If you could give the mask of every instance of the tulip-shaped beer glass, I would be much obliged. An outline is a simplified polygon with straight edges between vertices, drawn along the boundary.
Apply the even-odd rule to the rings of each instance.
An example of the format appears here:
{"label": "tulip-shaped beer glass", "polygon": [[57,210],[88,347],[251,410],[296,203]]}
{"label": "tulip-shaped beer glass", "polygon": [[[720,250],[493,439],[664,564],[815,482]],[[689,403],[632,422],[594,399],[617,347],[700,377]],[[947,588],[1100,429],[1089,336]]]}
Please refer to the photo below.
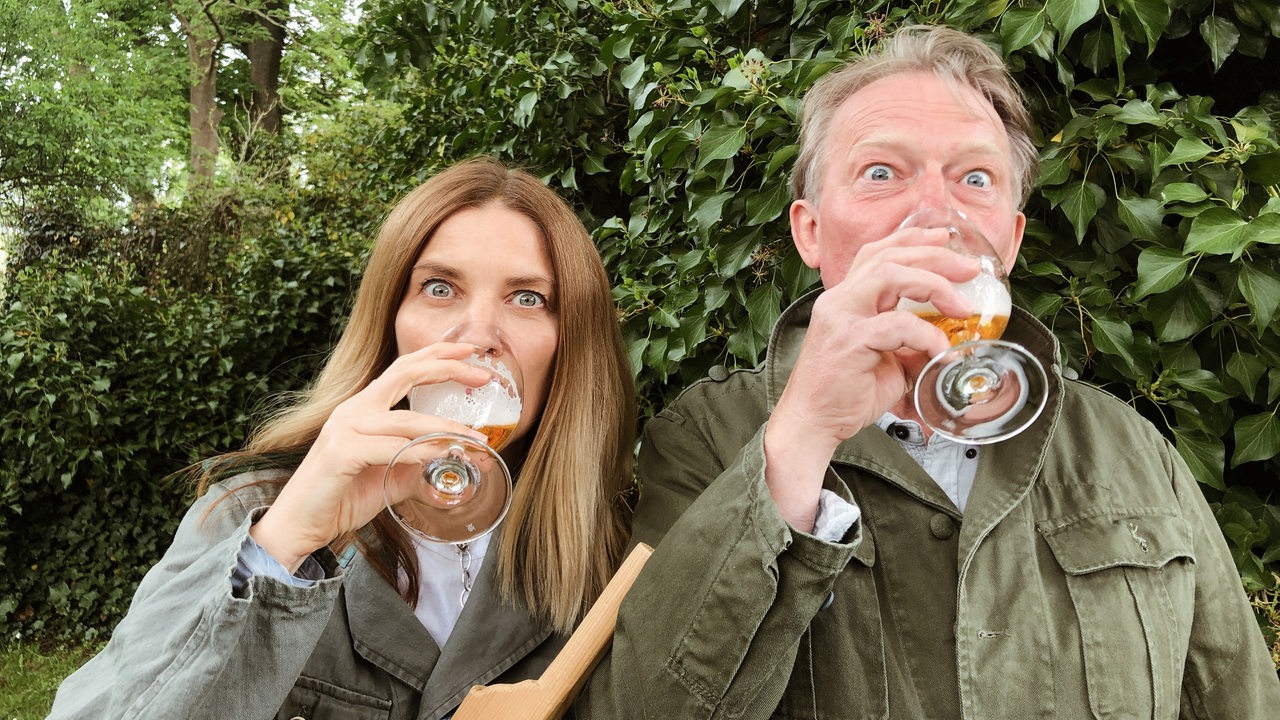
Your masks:
{"label": "tulip-shaped beer glass", "polygon": [[469,387],[453,381],[414,387],[409,396],[410,410],[453,420],[483,432],[488,444],[460,434],[434,433],[413,439],[395,454],[384,476],[384,497],[392,517],[409,532],[428,541],[450,544],[465,543],[487,534],[499,524],[509,508],[512,489],[511,473],[497,451],[513,436],[521,414],[521,370],[501,330],[485,323],[464,323],[449,330],[441,340],[474,344],[477,350],[464,361],[491,373],[491,379],[480,387]]}
{"label": "tulip-shaped beer glass", "polygon": [[909,216],[900,227],[945,228],[951,232],[947,247],[959,254],[978,259],[981,269],[976,277],[955,287],[973,304],[973,314],[966,318],[948,318],[931,305],[903,298],[897,307],[914,313],[945,331],[954,347],[930,360],[917,377],[914,396],[918,416],[936,432],[960,443],[985,444],[1007,439],[1027,428],[1041,412],[1047,399],[1047,379],[1041,363],[1022,346],[999,340],[1007,325],[1012,307],[1006,272],[999,257],[986,238],[962,213],[953,209],[924,208]]}

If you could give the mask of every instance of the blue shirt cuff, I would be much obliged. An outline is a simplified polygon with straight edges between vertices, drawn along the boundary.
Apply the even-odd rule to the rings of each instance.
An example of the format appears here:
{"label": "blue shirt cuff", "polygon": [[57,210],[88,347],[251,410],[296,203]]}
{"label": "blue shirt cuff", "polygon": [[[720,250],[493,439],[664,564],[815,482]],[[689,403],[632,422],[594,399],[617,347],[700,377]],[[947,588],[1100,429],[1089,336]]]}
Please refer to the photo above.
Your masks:
{"label": "blue shirt cuff", "polygon": [[313,556],[306,557],[296,573],[291,573],[255,541],[252,535],[246,535],[245,540],[240,549],[232,576],[232,589],[237,596],[242,595],[251,578],[255,576],[265,576],[295,587],[312,587],[320,580],[325,579],[325,569]]}

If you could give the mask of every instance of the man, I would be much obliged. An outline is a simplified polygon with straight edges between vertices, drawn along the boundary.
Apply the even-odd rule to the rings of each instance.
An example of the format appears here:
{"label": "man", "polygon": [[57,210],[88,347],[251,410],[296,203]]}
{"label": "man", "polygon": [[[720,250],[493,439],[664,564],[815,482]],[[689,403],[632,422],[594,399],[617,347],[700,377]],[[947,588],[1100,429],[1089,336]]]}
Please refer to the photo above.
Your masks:
{"label": "man", "polygon": [[944,332],[897,307],[901,298],[933,303],[943,314],[965,318],[971,309],[953,286],[977,273],[976,264],[944,248],[946,231],[898,228],[905,216],[922,207],[949,207],[966,214],[1012,267],[1026,221],[1019,209],[1036,174],[1030,119],[1000,57],[974,38],[943,28],[908,28],[888,40],[880,51],[827,76],[808,93],[793,185],[792,234],[803,260],[820,271],[823,289],[788,308],[776,326],[764,365],[751,371],[720,372],[692,387],[648,424],[639,460],[643,494],[635,519],[635,539],[658,548],[622,607],[611,658],[597,671],[578,708],[582,715],[667,718],[741,717],[824,718],[1265,718],[1280,712],[1280,686],[1215,521],[1187,468],[1160,434],[1123,403],[1091,387],[1062,378],[1051,333],[1017,308],[1003,337],[1031,349],[1049,370],[1049,403],[1035,424],[1010,440],[980,447],[959,445],[934,434],[916,417],[909,390],[922,364],[949,345]]}

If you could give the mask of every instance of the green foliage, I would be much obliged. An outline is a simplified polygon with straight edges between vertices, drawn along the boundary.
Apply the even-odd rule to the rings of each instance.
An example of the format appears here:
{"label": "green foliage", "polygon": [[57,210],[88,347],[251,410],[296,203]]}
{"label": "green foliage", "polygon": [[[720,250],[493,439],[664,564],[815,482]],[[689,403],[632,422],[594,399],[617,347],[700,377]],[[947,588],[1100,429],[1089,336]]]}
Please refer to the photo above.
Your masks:
{"label": "green foliage", "polygon": [[431,160],[494,152],[528,164],[576,198],[609,266],[647,413],[714,364],[751,365],[757,361],[779,310],[816,280],[793,252],[785,219],[799,99],[817,77],[905,22],[944,22],[978,34],[1005,54],[1035,113],[1044,165],[1039,189],[1028,203],[1029,229],[1014,283],[1019,302],[1047,322],[1062,341],[1066,369],[1127,399],[1173,439],[1223,518],[1251,516],[1247,532],[1227,532],[1248,586],[1270,587],[1280,546],[1274,491],[1280,468],[1280,367],[1277,310],[1280,305],[1280,144],[1276,129],[1280,85],[1271,69],[1280,50],[1280,11],[1271,0],[1032,0],[880,1],[854,4],[824,0],[766,3],[741,0],[562,0],[558,3],[388,0],[373,6],[358,58],[368,80],[406,105],[415,121],[405,140]]}
{"label": "green foliage", "polygon": [[112,204],[127,196],[147,198],[162,190],[165,162],[185,154],[185,145],[170,142],[185,124],[185,49],[145,30],[158,21],[150,5],[131,7],[122,0],[64,3],[0,0],[0,113],[6,120],[0,127],[0,214],[28,194],[57,205],[96,196]]}
{"label": "green foliage", "polygon": [[138,580],[162,553],[191,497],[190,487],[165,477],[202,457],[240,447],[255,420],[254,415],[272,394],[302,387],[336,337],[338,319],[345,317],[372,218],[372,210],[362,210],[344,227],[326,200],[311,208],[303,196],[297,206],[279,208],[221,269],[221,292],[188,292],[165,285],[146,287],[134,267],[100,254],[83,260],[51,255],[8,279],[3,299],[6,322],[0,333],[0,590],[0,635],[84,633],[88,637],[122,616]]}

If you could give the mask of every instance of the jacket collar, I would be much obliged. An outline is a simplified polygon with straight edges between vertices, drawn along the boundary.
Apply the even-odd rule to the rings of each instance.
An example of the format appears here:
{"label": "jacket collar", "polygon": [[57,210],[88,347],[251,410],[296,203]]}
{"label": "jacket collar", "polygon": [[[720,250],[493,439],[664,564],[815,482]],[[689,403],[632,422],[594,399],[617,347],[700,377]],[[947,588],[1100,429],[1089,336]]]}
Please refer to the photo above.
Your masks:
{"label": "jacket collar", "polygon": [[[1041,362],[1048,376],[1048,401],[1040,417],[1024,432],[1008,440],[982,448],[976,480],[964,514],[960,542],[961,564],[970,557],[977,544],[1017,503],[1030,489],[1041,466],[1061,410],[1064,389],[1057,340],[1049,330],[1023,309],[1014,307],[1004,338],[1028,348]],[[833,457],[833,466],[842,464],[862,468],[882,477],[920,500],[959,517],[959,513],[929,476],[893,440],[872,424],[841,444]],[[809,325],[814,302],[823,290],[817,289],[800,298],[782,313],[772,332],[764,365],[765,385],[770,410],[776,405],[793,367]]]}
{"label": "jacket collar", "polygon": [[551,633],[551,629],[535,621],[521,599],[509,604],[498,598],[496,570],[497,556],[495,542],[476,578],[474,589],[443,651],[392,586],[387,583],[364,557],[358,553],[347,570],[345,603],[355,651],[371,663],[423,693],[418,717],[438,719],[458,705],[473,685],[489,683],[540,645]]}

